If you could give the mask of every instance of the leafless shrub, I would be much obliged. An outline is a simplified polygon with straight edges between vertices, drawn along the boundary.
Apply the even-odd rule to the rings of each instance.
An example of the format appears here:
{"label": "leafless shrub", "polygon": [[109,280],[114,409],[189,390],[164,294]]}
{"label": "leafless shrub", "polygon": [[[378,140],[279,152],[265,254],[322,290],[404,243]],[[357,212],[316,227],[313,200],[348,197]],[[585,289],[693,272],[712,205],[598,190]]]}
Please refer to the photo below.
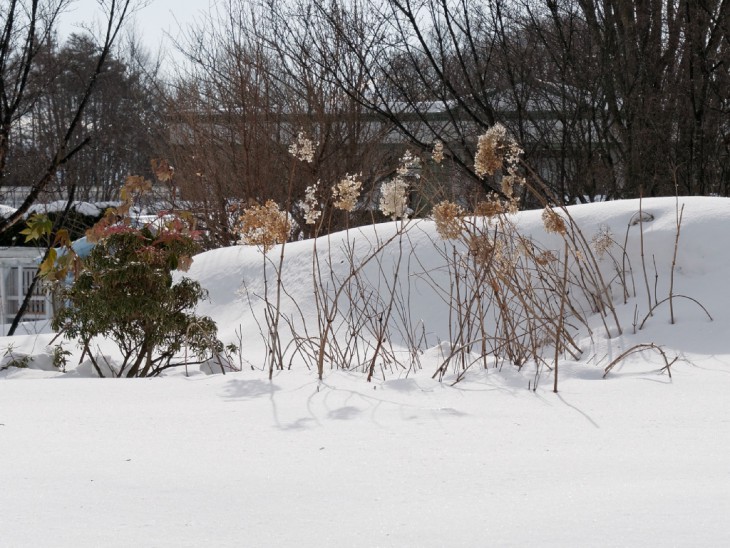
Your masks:
{"label": "leafless shrub", "polygon": [[[423,351],[433,346],[423,325],[411,316],[410,276],[428,284],[448,308],[448,341],[437,341],[443,357],[432,377],[442,379],[451,372],[458,383],[472,367],[534,367],[536,384],[545,370],[553,374],[553,390],[557,393],[559,364],[563,359],[579,360],[584,352],[576,339],[581,329],[593,336],[594,315],[601,322],[609,339],[622,333],[612,293],[616,285],[626,301],[635,290],[627,249],[628,232],[623,245],[619,245],[607,227],[600,227],[590,239],[585,236],[568,209],[545,193],[538,179],[530,181],[521,173],[520,149],[505,132],[495,131],[481,142],[486,151],[474,162],[504,170],[501,195],[491,194],[470,212],[452,201],[440,201],[430,212],[439,237],[430,241],[440,254],[442,267],[436,272],[424,266],[408,240],[415,224],[406,220],[406,191],[399,178],[409,177],[405,161],[383,193],[380,212],[402,222],[393,223],[387,236],[376,230],[371,237],[349,230],[336,237],[328,231],[312,243],[312,276],[316,323],[311,322],[297,306],[297,318],[287,317],[280,323],[281,299],[290,297],[281,284],[283,249],[277,266],[276,299],[267,305],[262,331],[268,336],[267,348],[278,367],[298,356],[322,378],[326,367],[364,371],[369,381],[380,371],[410,371]],[[524,188],[543,201],[542,221],[548,246],[521,232],[513,216],[519,206],[516,188]],[[357,207],[361,185],[357,176],[347,175],[333,188],[333,206],[350,213]],[[263,209],[255,209],[247,226],[253,227],[254,237],[263,226],[287,227],[281,210],[272,202]],[[315,188],[308,189],[304,200],[310,211],[319,211]],[[263,242],[252,236],[247,240],[268,250],[275,243]],[[283,324],[288,327],[290,343],[284,344],[279,331]],[[605,281],[611,267],[616,271]],[[652,344],[639,348],[659,348]]]}

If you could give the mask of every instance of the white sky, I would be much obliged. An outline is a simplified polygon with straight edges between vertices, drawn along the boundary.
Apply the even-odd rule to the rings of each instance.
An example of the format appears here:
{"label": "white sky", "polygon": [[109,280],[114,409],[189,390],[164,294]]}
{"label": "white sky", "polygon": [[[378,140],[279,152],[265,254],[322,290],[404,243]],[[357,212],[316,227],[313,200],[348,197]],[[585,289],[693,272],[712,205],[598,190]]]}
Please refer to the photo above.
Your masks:
{"label": "white sky", "polygon": [[[203,14],[210,11],[211,6],[216,0],[148,0],[148,5],[137,11],[134,17],[134,26],[144,45],[154,55],[160,47],[170,54],[172,49],[168,35],[178,37],[180,28],[184,28],[202,18]],[[98,0],[72,0],[67,12],[63,14],[61,21],[60,32],[62,39],[81,25],[88,25],[102,20],[103,12],[100,8]]]}

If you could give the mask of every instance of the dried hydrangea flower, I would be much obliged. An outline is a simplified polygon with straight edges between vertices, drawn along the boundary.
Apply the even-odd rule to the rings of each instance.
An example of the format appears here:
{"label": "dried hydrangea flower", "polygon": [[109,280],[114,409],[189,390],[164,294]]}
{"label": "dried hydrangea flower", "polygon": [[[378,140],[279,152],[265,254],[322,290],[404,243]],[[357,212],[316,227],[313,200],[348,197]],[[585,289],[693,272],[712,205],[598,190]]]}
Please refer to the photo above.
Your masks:
{"label": "dried hydrangea flower", "polygon": [[403,156],[401,157],[399,166],[397,170],[397,175],[401,177],[411,177],[420,178],[418,171],[421,167],[419,158],[413,155],[410,150],[406,150]]}
{"label": "dried hydrangea flower", "polygon": [[479,137],[478,142],[474,165],[477,176],[482,177],[493,174],[502,167],[504,160],[503,148],[506,137],[506,128],[502,125],[497,123]]}
{"label": "dried hydrangea flower", "polygon": [[464,227],[462,218],[465,213],[463,209],[459,205],[449,201],[443,201],[433,207],[432,215],[437,231],[441,238],[446,240],[459,238],[463,231]]}
{"label": "dried hydrangea flower", "polygon": [[602,258],[614,244],[613,236],[609,227],[604,225],[600,227],[599,231],[594,235],[591,242],[594,249],[599,258]]}
{"label": "dried hydrangea flower", "polygon": [[240,238],[238,243],[248,245],[256,245],[262,247],[265,253],[275,245],[286,242],[291,230],[291,224],[287,212],[280,210],[278,205],[273,200],[269,200],[263,205],[256,205],[246,208],[238,219],[238,230]]}
{"label": "dried hydrangea flower", "polygon": [[321,217],[322,213],[319,208],[319,204],[316,197],[320,182],[318,181],[313,185],[308,186],[305,190],[305,198],[300,204],[303,211],[306,224],[311,225],[316,224],[317,220]]}
{"label": "dried hydrangea flower", "polygon": [[312,163],[314,159],[315,151],[317,145],[311,140],[309,139],[303,131],[300,131],[297,136],[296,140],[291,144],[288,150],[291,155],[303,162]]}
{"label": "dried hydrangea flower", "polygon": [[481,201],[475,206],[474,215],[490,218],[504,213],[506,210],[505,206],[496,194],[493,193],[489,195],[487,200]]}
{"label": "dried hydrangea flower", "polygon": [[561,216],[548,206],[546,206],[542,214],[542,218],[545,230],[549,233],[555,233],[563,235],[566,233],[566,227],[565,222]]}
{"label": "dried hydrangea flower", "polygon": [[432,158],[435,163],[439,164],[443,161],[444,157],[444,146],[442,140],[436,140],[433,147],[432,152]]}
{"label": "dried hydrangea flower", "polygon": [[382,185],[380,202],[379,204],[381,212],[395,220],[399,218],[406,220],[410,212],[408,205],[408,198],[407,193],[409,184],[400,177],[397,177],[389,182]]}
{"label": "dried hydrangea flower", "polygon": [[355,208],[359,198],[362,185],[362,181],[360,179],[360,175],[354,174],[347,174],[333,189],[333,206],[343,211],[352,212]]}

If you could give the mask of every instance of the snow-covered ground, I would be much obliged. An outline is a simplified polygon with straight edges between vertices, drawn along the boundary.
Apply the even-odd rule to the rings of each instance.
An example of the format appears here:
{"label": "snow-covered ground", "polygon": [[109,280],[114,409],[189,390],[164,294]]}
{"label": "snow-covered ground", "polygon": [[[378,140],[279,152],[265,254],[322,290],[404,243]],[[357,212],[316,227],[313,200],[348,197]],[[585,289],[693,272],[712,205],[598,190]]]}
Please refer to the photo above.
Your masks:
{"label": "snow-covered ground", "polygon": [[[705,305],[712,322],[694,301],[682,298],[675,302],[676,325],[670,325],[667,305],[660,306],[642,330],[633,331],[633,318],[646,315],[636,226],[629,229],[629,244],[638,296],[617,307],[625,335],[609,339],[598,331],[577,334],[584,354],[580,361],[562,361],[559,394],[553,394],[551,373],[544,371],[534,391],[535,368],[472,368],[464,380],[452,386],[453,374],[440,383],[430,379],[439,360],[437,349],[447,334],[441,301],[429,293],[436,278],[412,274],[437,268],[432,223],[418,222],[407,233],[409,264],[410,310],[414,321],[423,323],[426,347],[419,368],[387,370],[369,384],[361,370],[326,370],[323,381],[300,363],[268,380],[259,325],[253,318],[262,303],[240,296],[243,281],[250,295],[260,295],[262,255],[254,247],[221,249],[197,256],[191,272],[211,293],[199,310],[215,318],[224,342],[243,341],[244,371],[220,376],[179,370],[163,378],[125,380],[89,379],[90,367],[70,368],[67,374],[56,373],[43,351],[53,334],[27,335],[0,340],[0,347],[38,356],[28,369],[8,369],[0,374],[0,546],[725,546],[730,544],[730,412],[730,290],[730,199],[686,198],[673,290]],[[667,294],[676,230],[674,199],[644,200],[643,209],[655,217],[644,226],[644,248],[651,256],[648,275],[660,298]],[[286,246],[284,312],[311,326],[313,319],[311,240]],[[639,202],[629,201],[576,206],[570,211],[589,236],[603,224],[621,241]],[[349,267],[337,254],[343,241],[359,247],[393,232],[395,224],[335,236],[320,249],[333,250],[334,269]],[[657,353],[635,354],[618,364],[604,380],[604,368],[625,350],[638,343],[658,343],[670,357],[678,356],[670,380]],[[519,214],[519,228],[551,247],[536,211]],[[368,276],[388,278],[398,254],[385,252]]]}

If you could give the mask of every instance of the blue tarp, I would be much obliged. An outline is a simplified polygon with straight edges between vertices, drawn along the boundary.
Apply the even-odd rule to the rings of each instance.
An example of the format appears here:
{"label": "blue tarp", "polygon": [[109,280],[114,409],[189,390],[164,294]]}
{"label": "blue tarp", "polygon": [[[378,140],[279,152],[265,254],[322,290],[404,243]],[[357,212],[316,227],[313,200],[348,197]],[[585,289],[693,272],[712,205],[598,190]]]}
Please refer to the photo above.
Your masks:
{"label": "blue tarp", "polygon": [[[76,240],[72,243],[72,247],[78,256],[84,258],[88,256],[93,248],[95,244],[89,242],[85,236],[81,238]],[[60,250],[59,255],[64,252]]]}

